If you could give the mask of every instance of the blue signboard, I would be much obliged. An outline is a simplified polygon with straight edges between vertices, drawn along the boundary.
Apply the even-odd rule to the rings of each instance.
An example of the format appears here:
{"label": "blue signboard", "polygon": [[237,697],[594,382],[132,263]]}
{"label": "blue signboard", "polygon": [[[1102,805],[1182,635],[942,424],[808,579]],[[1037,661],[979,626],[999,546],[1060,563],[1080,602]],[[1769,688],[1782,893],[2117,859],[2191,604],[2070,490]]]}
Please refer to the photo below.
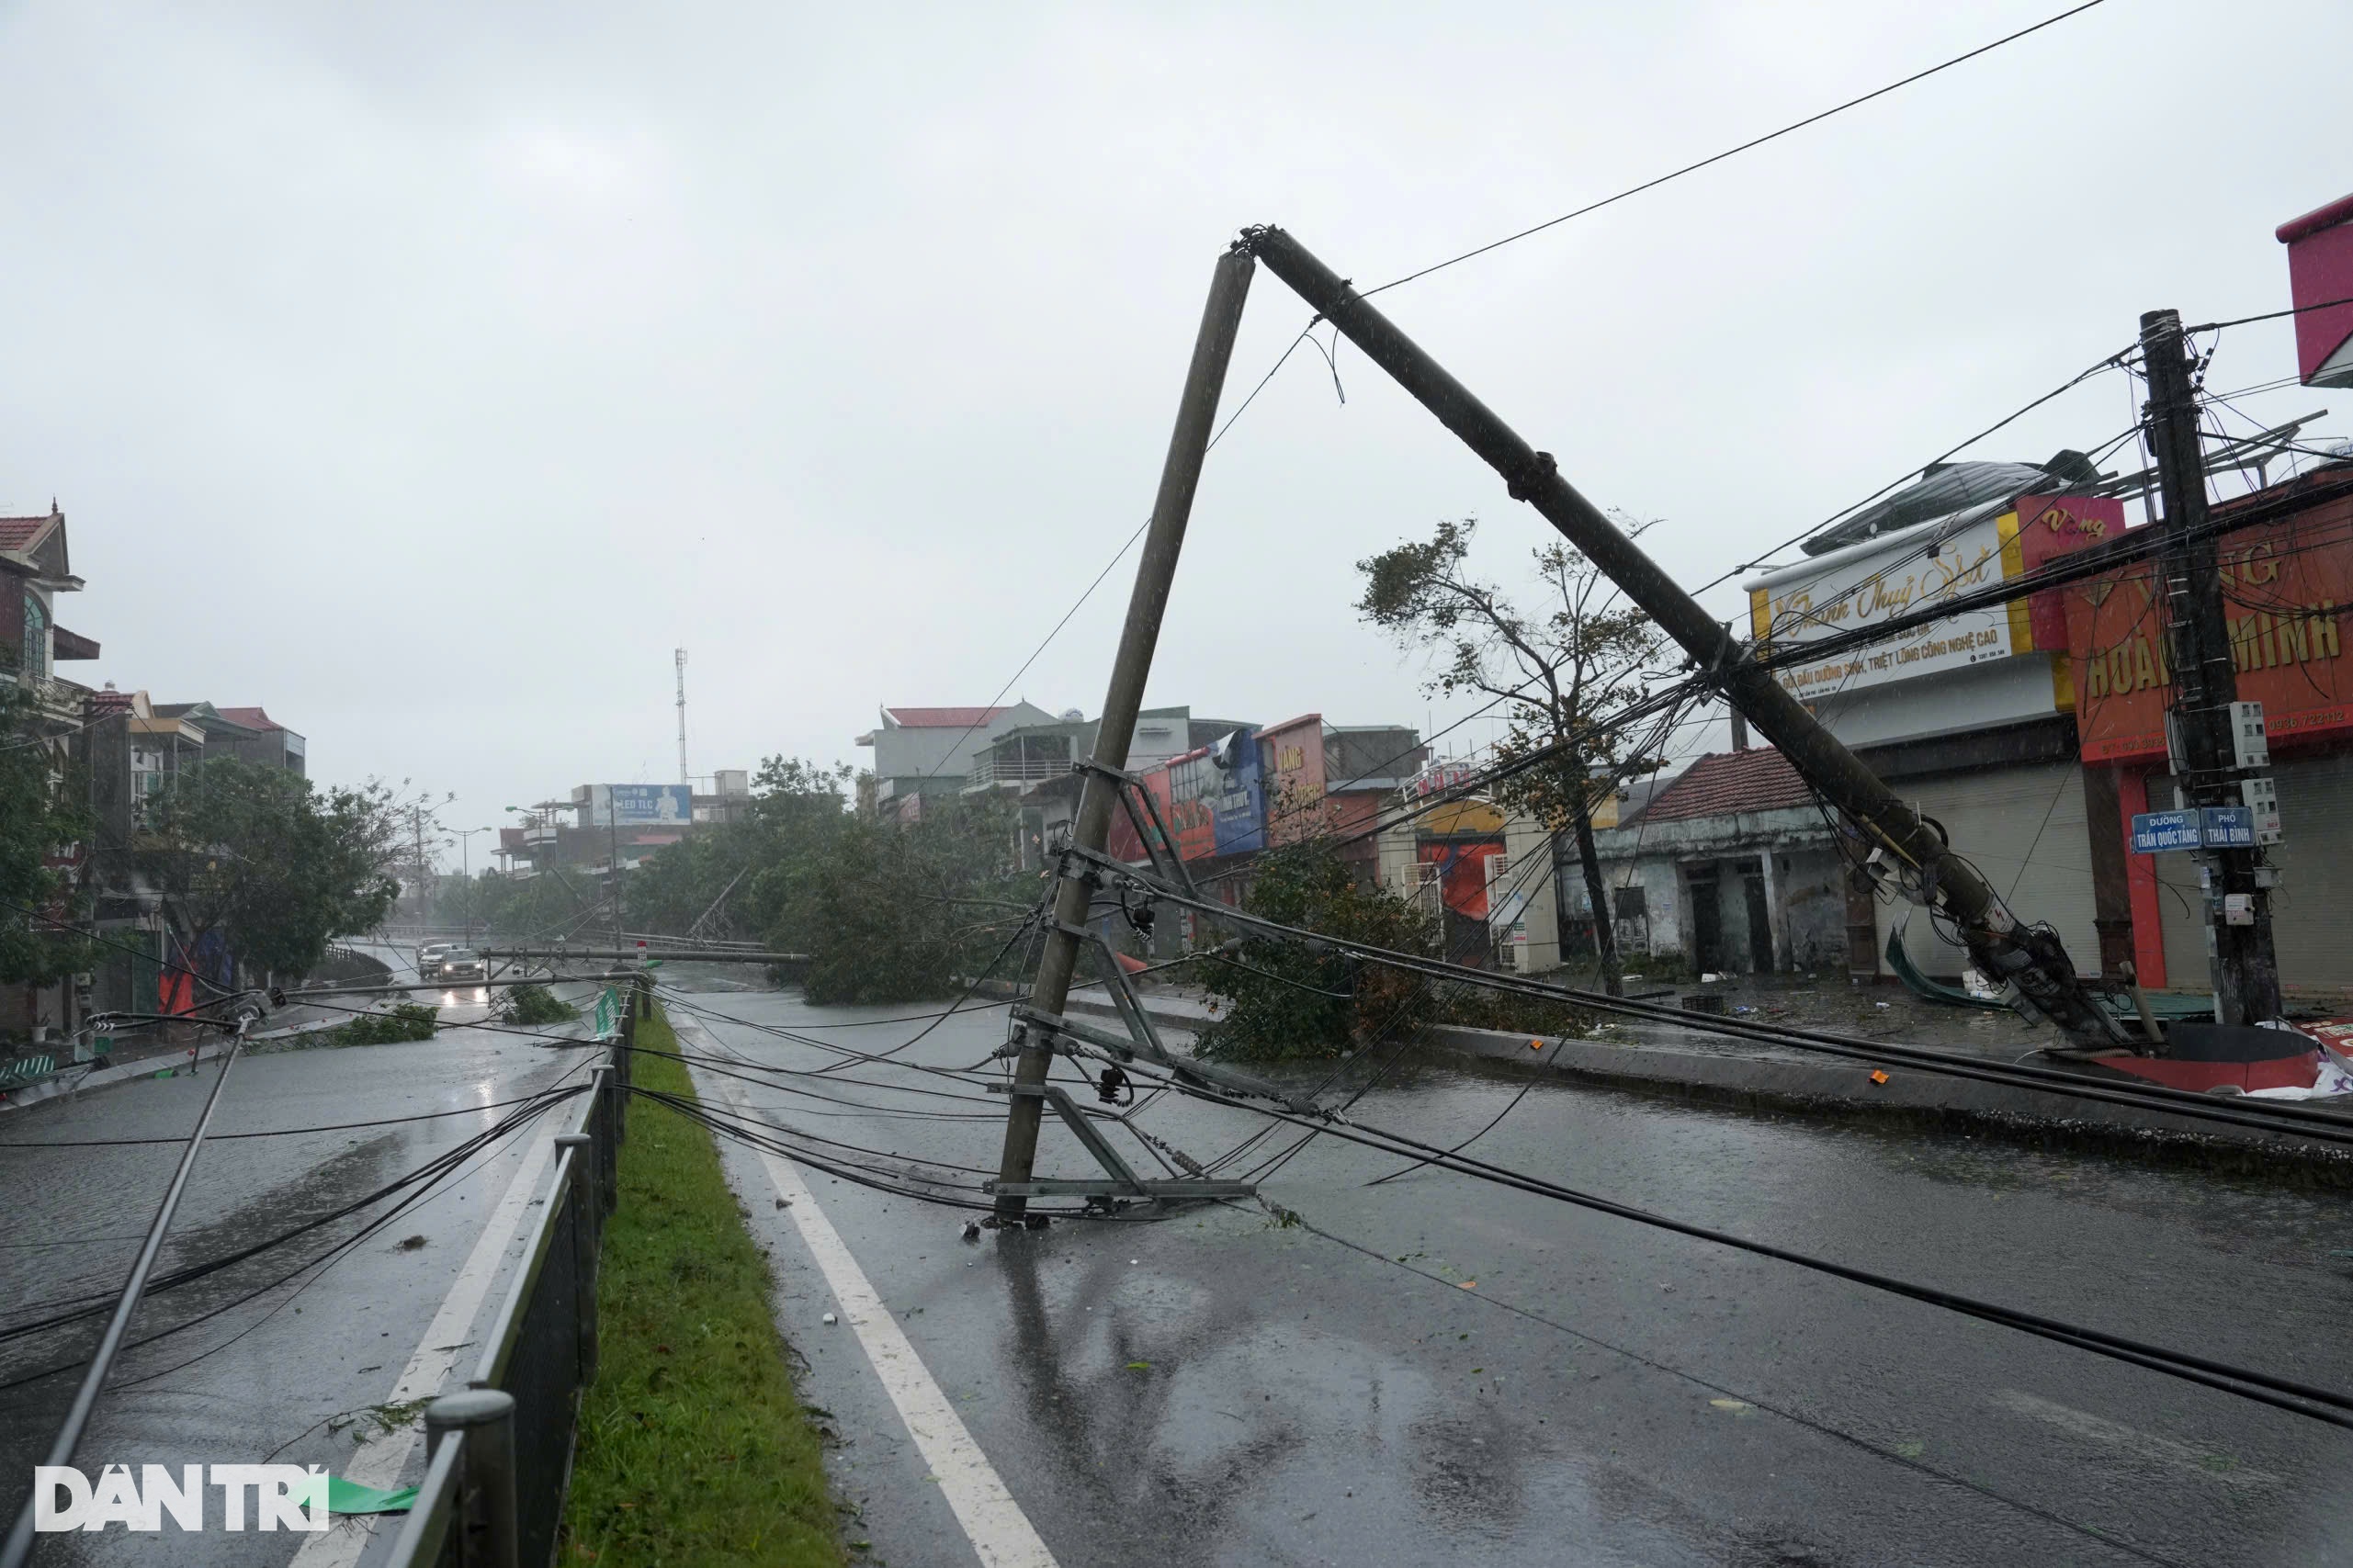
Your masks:
{"label": "blue signboard", "polygon": [[605,786],[611,803],[611,821],[621,826],[688,824],[692,821],[692,792],[690,784],[620,784]]}
{"label": "blue signboard", "polygon": [[2200,813],[2196,808],[2137,813],[2132,817],[2132,850],[2138,854],[2198,849],[2203,846]]}
{"label": "blue signboard", "polygon": [[2226,806],[2133,814],[2132,820],[2132,848],[2134,852],[2150,853],[2203,849],[2252,848],[2257,844],[2253,814],[2249,807]]}
{"label": "blue signboard", "polygon": [[1217,773],[1217,789],[1209,798],[1215,829],[1216,853],[1223,855],[1257,852],[1264,848],[1265,802],[1256,731],[1245,726],[1228,735],[1212,749],[1210,760]]}
{"label": "blue signboard", "polygon": [[2252,810],[2243,806],[2205,807],[2202,811],[2204,841],[2206,848],[2253,848],[2257,841]]}

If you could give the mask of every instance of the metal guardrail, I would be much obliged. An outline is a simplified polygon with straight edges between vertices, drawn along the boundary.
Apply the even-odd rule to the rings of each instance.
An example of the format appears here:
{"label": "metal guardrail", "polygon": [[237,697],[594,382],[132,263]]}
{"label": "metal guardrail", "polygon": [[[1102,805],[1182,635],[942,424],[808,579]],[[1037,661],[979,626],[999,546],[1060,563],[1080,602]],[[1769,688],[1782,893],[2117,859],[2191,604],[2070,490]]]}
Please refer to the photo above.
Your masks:
{"label": "metal guardrail", "polygon": [[439,1396],[427,1407],[428,1464],[389,1561],[391,1568],[537,1568],[553,1562],[570,1477],[581,1394],[593,1380],[597,1361],[596,1283],[604,1224],[617,1204],[617,1148],[624,1136],[637,1021],[649,1009],[650,989],[641,977],[631,982],[607,1063],[599,1066],[575,1126],[554,1139],[560,1151],[552,1186],[467,1388]]}

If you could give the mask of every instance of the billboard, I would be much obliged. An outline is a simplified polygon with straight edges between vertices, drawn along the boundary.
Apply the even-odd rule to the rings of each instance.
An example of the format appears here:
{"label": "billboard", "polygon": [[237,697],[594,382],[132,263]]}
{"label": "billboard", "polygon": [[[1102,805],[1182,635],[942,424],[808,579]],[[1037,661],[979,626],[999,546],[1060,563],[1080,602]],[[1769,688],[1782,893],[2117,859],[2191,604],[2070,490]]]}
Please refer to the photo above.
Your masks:
{"label": "billboard", "polygon": [[618,826],[686,825],[692,822],[692,789],[690,784],[614,784],[591,786],[590,825],[597,827]]}
{"label": "billboard", "polygon": [[[2345,659],[2344,611],[2353,607],[2353,502],[2340,501],[2221,536],[2217,559],[2238,699],[2263,703],[2266,731],[2275,745],[2353,728],[2353,666]],[[2064,590],[2085,761],[2161,761],[2166,758],[2166,715],[2174,699],[2159,563],[2144,560]]]}
{"label": "billboard", "polygon": [[[1779,650],[1893,620],[1943,600],[1992,586],[2024,570],[2018,537],[2018,513],[2006,511],[1954,525],[1949,518],[1833,552],[1750,581],[1752,634],[1759,647]],[[1895,634],[1888,641],[1814,662],[1791,664],[1776,671],[1777,680],[1803,701],[1870,686],[1973,665],[2030,650],[2022,615],[2016,628],[2008,606],[1994,604]]]}
{"label": "billboard", "polygon": [[1286,843],[1310,838],[1328,828],[1328,813],[1318,807],[1326,794],[1326,775],[1321,714],[1308,714],[1261,732],[1263,795],[1267,825],[1264,837],[1269,844]]}

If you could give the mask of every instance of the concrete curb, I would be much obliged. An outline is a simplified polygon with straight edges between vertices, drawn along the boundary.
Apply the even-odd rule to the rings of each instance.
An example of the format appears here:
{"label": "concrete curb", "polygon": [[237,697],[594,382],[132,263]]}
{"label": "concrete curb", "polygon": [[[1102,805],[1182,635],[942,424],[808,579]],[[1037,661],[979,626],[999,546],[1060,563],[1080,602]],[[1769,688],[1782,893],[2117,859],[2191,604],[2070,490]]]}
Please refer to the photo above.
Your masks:
{"label": "concrete curb", "polygon": [[[185,1051],[175,1051],[77,1076],[72,1067],[12,1094],[0,1107],[0,1116],[59,1097],[67,1097],[145,1077],[189,1065],[189,1057]],[[323,1021],[249,1035],[247,1044],[284,1039],[338,1027],[340,1021]],[[229,1046],[225,1039],[198,1044],[194,1060],[198,1064],[219,1057]]]}
{"label": "concrete curb", "polygon": [[[1621,1091],[1776,1114],[1797,1114],[1971,1133],[2038,1146],[2108,1152],[2216,1169],[2277,1176],[2286,1171],[2319,1184],[2353,1188],[2353,1153],[2302,1135],[2205,1122],[2162,1111],[2080,1100],[2062,1093],[1975,1081],[1917,1069],[1888,1067],[1886,1084],[1872,1083],[1871,1064],[1797,1058],[1765,1048],[1693,1044],[1697,1033],[1669,1024],[1621,1024],[1611,1040],[1546,1038],[1533,1050],[1528,1035],[1453,1026],[1430,1030],[1429,1043],[1442,1050],[1537,1070]],[[1148,996],[1144,1009],[1160,1028],[1190,1032],[1202,1020],[1155,1004]],[[1073,994],[1065,1011],[1103,1017],[1116,1015],[1107,1001]]]}

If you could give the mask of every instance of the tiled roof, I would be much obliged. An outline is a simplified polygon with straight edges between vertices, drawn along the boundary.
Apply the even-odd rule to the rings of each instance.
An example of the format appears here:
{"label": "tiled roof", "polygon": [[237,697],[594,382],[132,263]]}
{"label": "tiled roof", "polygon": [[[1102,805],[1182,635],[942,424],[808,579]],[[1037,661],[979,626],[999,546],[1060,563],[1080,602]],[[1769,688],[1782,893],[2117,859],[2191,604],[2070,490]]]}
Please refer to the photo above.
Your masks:
{"label": "tiled roof", "polygon": [[49,514],[28,517],[0,517],[0,549],[21,550],[28,547],[38,534],[54,519]]}
{"label": "tiled roof", "polygon": [[964,728],[985,724],[1008,710],[1004,706],[969,707],[893,707],[884,710],[900,728]]}
{"label": "tiled roof", "polygon": [[132,694],[113,690],[104,690],[92,694],[85,705],[92,716],[130,710],[133,705]]}
{"label": "tiled roof", "polygon": [[268,717],[263,708],[257,705],[247,707],[222,707],[216,710],[221,718],[243,728],[259,730],[277,730],[282,728]]}
{"label": "tiled roof", "polygon": [[1657,822],[1757,812],[1806,806],[1814,794],[1782,752],[1766,747],[1743,751],[1703,755],[1655,795],[1643,814],[1646,820]]}

